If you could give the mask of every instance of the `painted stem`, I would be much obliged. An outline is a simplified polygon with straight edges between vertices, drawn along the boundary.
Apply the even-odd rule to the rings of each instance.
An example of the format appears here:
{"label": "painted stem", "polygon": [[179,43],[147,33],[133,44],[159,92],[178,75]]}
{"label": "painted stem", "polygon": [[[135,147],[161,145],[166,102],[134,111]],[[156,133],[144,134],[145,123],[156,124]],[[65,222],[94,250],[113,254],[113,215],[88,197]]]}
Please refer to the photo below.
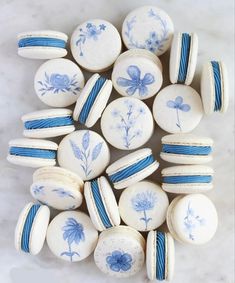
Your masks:
{"label": "painted stem", "polygon": [[177,124],[180,130],[181,131],[182,131],[179,118],[179,113],[178,108],[176,108],[177,120]]}
{"label": "painted stem", "polygon": [[147,222],[148,224],[147,219],[146,210],[142,211],[144,212],[144,216],[145,226],[145,230],[147,230]]}

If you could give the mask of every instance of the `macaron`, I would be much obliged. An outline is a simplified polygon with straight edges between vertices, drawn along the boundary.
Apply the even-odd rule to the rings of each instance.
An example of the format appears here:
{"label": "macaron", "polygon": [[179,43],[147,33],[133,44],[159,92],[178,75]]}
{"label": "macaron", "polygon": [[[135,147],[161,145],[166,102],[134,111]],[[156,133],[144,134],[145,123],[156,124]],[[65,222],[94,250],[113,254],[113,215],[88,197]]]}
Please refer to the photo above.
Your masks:
{"label": "macaron", "polygon": [[31,138],[46,138],[55,137],[68,134],[75,130],[74,124],[72,116],[72,111],[68,109],[64,109],[60,108],[61,109],[47,109],[33,112],[23,115],[21,119],[22,119],[24,127],[23,136]]}
{"label": "macaron", "polygon": [[147,275],[149,280],[153,280],[164,281],[162,280],[171,281],[174,273],[175,255],[174,241],[170,233],[166,233],[158,231],[150,231],[147,236],[146,253],[146,263]]}
{"label": "macaron", "polygon": [[104,230],[120,224],[120,217],[118,208],[114,193],[110,185],[105,177],[101,175],[101,177],[93,180],[89,182],[85,182],[84,190],[84,194],[89,214],[94,225],[97,230],[102,231]]}
{"label": "macaron", "polygon": [[113,146],[119,149],[125,150],[129,150],[136,149],[140,147],[146,143],[151,137],[153,133],[154,129],[154,121],[150,110],[145,103],[138,99],[133,97],[123,97],[117,99],[113,101],[107,106],[102,115],[101,120],[101,130],[103,135],[108,142]]}
{"label": "macaron", "polygon": [[79,65],[88,70],[92,72],[99,72],[104,71],[110,68],[117,58],[121,52],[122,45],[120,36],[116,28],[109,22],[102,19],[91,19],[79,25],[75,30],[72,35],[71,40],[71,51],[74,58]]}
{"label": "macaron", "polygon": [[81,93],[78,97],[75,108],[73,113],[73,117],[75,121],[79,121],[79,123],[84,125],[89,128],[93,126],[97,122],[106,106],[112,90],[112,82],[104,77],[103,77],[98,74],[94,74],[87,82]]}
{"label": "macaron", "polygon": [[49,221],[50,215],[50,211],[48,207],[44,205],[36,204],[30,202],[24,207],[19,216],[17,224],[15,230],[15,247],[18,251],[22,251],[34,255],[38,254],[41,250],[44,244],[46,236],[46,233]]}
{"label": "macaron", "polygon": [[162,189],[159,185],[149,181],[142,181],[137,183],[126,188],[122,193],[119,200],[119,209],[121,218],[125,224],[139,231],[149,231],[157,228],[164,223],[166,217],[167,209],[169,205],[169,201],[166,193]]}
{"label": "macaron", "polygon": [[104,231],[100,234],[98,242],[94,252],[94,259],[95,263],[100,270],[106,274],[118,278],[126,278],[131,276],[135,274],[141,270],[143,266],[145,258],[145,241],[142,235],[134,229],[130,227],[124,226],[120,226],[116,227],[113,227]]}
{"label": "macaron", "polygon": [[123,23],[122,28],[122,38],[125,45],[127,49],[139,48],[140,49],[146,49],[154,53],[158,56],[161,55],[167,51],[171,44],[172,39],[174,30],[174,26],[172,21],[166,12],[159,8],[155,6],[142,6],[130,12],[126,17]]}
{"label": "macaron", "polygon": [[201,120],[203,113],[202,102],[199,94],[192,87],[178,84],[173,84],[175,85],[170,85],[161,90],[156,97],[153,104],[153,115],[156,122],[161,128],[167,132],[172,133],[187,133],[192,131],[198,125]]}
{"label": "macaron", "polygon": [[210,199],[206,196],[201,194],[191,194],[189,195],[176,197],[171,203],[168,209],[167,214],[167,222],[168,228],[172,236],[179,242],[184,243],[195,245],[199,245],[204,244],[210,241],[214,236],[216,232],[218,224],[218,218],[216,209],[214,205]]}
{"label": "macaron", "polygon": [[54,166],[56,163],[56,157],[58,146],[55,142],[45,140],[37,139],[29,139],[25,138],[23,139],[14,139],[9,142],[9,152],[7,158],[8,161],[14,164],[24,166],[33,167]]}
{"label": "macaron", "polygon": [[115,62],[112,74],[112,80],[114,87],[118,93],[124,96],[130,96],[138,98],[142,100],[147,99],[153,96],[158,92],[161,87],[163,81],[162,72],[162,65],[158,57],[151,52],[147,50],[141,49],[131,49],[121,54]]}
{"label": "macaron", "polygon": [[160,157],[164,160],[172,163],[187,164],[200,164],[208,162],[212,160],[212,156],[211,152],[212,152],[213,141],[211,138],[198,136],[190,134],[173,134],[164,136],[161,140],[162,146]]}
{"label": "macaron", "polygon": [[65,211],[58,214],[50,223],[48,227],[46,238],[48,246],[50,250],[54,255],[63,260],[70,262],[75,262],[83,260],[89,256],[94,250],[96,246],[98,238],[98,233],[94,227],[89,217],[85,213],[78,211]]}
{"label": "macaron", "polygon": [[150,175],[158,169],[159,163],[155,159],[150,148],[143,148],[128,154],[113,163],[107,167],[106,172],[109,178],[109,179],[116,189],[122,189],[132,185],[144,179]]}
{"label": "macaron", "polygon": [[110,160],[110,152],[106,142],[99,134],[93,131],[87,130],[79,130],[70,134],[63,138],[59,145],[58,150],[58,154],[57,156],[59,165],[64,168],[68,169],[76,173],[80,176],[82,180],[90,180],[95,178],[102,174],[102,173],[108,165]]}
{"label": "macaron", "polygon": [[214,171],[211,167],[203,165],[180,165],[178,166],[174,166],[165,168],[161,171],[162,177],[162,188],[166,191],[172,193],[184,193],[182,194],[191,193],[196,193],[205,192],[213,188],[213,183],[212,185]]}
{"label": "macaron", "polygon": [[170,66],[169,70],[170,74],[170,80],[172,84],[178,83],[188,85],[190,85],[193,79],[196,67],[198,51],[198,37],[196,33],[185,33],[179,32],[175,33],[173,38],[170,55]]}
{"label": "macaron", "polygon": [[59,167],[52,166],[40,168],[35,171],[33,175],[33,182],[30,188],[31,195],[37,200],[42,203],[47,205],[55,209],[62,210],[75,209],[81,205],[83,198],[82,194],[83,190],[83,182],[80,177],[76,174],[66,169]]}
{"label": "macaron", "polygon": [[226,67],[224,63],[220,61],[215,61],[215,60],[206,63],[203,67],[201,78],[201,93],[203,104],[204,110],[207,115],[211,114],[214,112],[218,112],[225,113],[227,110],[229,102],[228,76]]}
{"label": "macaron", "polygon": [[18,39],[18,55],[26,58],[35,59],[51,59],[56,58],[63,57],[67,55],[66,44],[68,39],[67,35],[61,32],[49,30],[42,30],[40,31],[31,31],[19,33],[17,37]]}
{"label": "macaron", "polygon": [[81,70],[75,63],[70,60],[62,58],[49,60],[42,64],[38,69],[35,75],[34,80],[34,88],[37,95],[40,100],[47,105],[53,107],[66,107],[75,103],[81,91],[84,86],[84,76]]}

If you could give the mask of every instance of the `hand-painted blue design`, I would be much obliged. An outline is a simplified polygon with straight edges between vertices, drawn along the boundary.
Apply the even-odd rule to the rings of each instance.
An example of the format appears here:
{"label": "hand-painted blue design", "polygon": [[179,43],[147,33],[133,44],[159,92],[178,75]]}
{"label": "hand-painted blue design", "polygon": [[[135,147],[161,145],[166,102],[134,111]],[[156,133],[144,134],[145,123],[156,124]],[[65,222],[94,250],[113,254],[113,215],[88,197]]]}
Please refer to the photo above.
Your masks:
{"label": "hand-painted blue design", "polygon": [[211,61],[212,69],[213,67],[214,84],[215,96],[215,100],[214,111],[220,111],[222,106],[222,91],[221,78],[219,62],[215,61]]}
{"label": "hand-painted blue design", "polygon": [[185,33],[182,34],[181,44],[181,48],[180,63],[178,77],[177,82],[180,83],[185,83],[186,78],[187,76],[189,59],[191,42],[191,37],[189,34]]}
{"label": "hand-painted blue design", "polygon": [[118,109],[114,109],[112,113],[112,115],[118,122],[116,125],[111,127],[111,129],[119,131],[122,137],[124,147],[129,148],[133,139],[140,137],[142,134],[142,129],[138,127],[138,122],[140,118],[145,119],[140,116],[144,116],[146,113],[144,108],[142,107],[137,108],[133,102],[129,100],[127,100],[124,102],[126,106],[126,112],[124,113],[120,112]]}
{"label": "hand-painted blue design", "polygon": [[193,231],[199,227],[205,225],[205,219],[200,217],[201,216],[196,215],[195,211],[194,210],[191,206],[191,204],[189,201],[188,205],[185,218],[184,219],[184,224],[186,231],[188,234],[189,239],[193,241],[195,240],[195,237]]}
{"label": "hand-painted blue design", "polygon": [[165,241],[166,241],[165,237],[165,233],[156,231],[156,248],[157,246],[156,253],[156,279],[160,281],[165,280],[165,273],[166,275],[165,268],[166,258],[166,253],[165,248],[166,250]]}
{"label": "hand-painted blue design", "polygon": [[146,73],[142,79],[141,78],[141,71],[138,66],[134,65],[130,65],[127,69],[127,74],[129,75],[130,79],[119,77],[117,79],[117,84],[120,86],[125,87],[129,87],[126,89],[126,93],[130,96],[134,95],[137,90],[138,90],[140,98],[148,95],[148,90],[147,85],[153,84],[155,80],[153,75],[150,73]]}
{"label": "hand-painted blue design", "polygon": [[32,189],[33,194],[36,195],[45,195],[44,188],[44,186],[42,186],[34,185]]}
{"label": "hand-painted blue design", "polygon": [[52,47],[61,48],[65,48],[66,46],[66,41],[57,38],[39,37],[30,37],[28,38],[23,38],[19,40],[18,45],[19,48],[34,46]]}
{"label": "hand-painted blue design", "polygon": [[183,104],[183,98],[181,96],[177,96],[175,99],[175,101],[171,100],[167,101],[167,107],[171,108],[176,109],[177,121],[176,125],[180,130],[181,132],[182,130],[181,123],[179,117],[179,110],[184,111],[182,112],[186,112],[190,111],[191,108],[190,105],[186,104]]}
{"label": "hand-painted blue design", "polygon": [[87,178],[89,176],[92,171],[92,169],[90,168],[93,161],[97,159],[101,151],[103,144],[103,142],[100,142],[94,146],[92,150],[90,148],[90,132],[88,131],[86,131],[82,139],[82,147],[80,148],[74,141],[70,140],[70,144],[73,151],[75,157],[81,161],[81,163],[80,165],[84,172]]}
{"label": "hand-painted blue design", "polygon": [[108,266],[112,271],[117,272],[125,272],[131,269],[133,263],[132,256],[128,253],[123,252],[118,250],[116,250],[111,253],[112,254],[107,255],[106,260],[106,262]]}
{"label": "hand-painted blue design", "polygon": [[177,154],[186,155],[201,155],[205,156],[210,154],[212,150],[212,147],[210,146],[191,146],[181,145],[167,144],[163,144],[162,147],[162,152],[167,153]]}
{"label": "hand-painted blue design", "polygon": [[147,211],[151,210],[153,209],[155,205],[157,200],[156,193],[148,191],[140,193],[139,193],[134,196],[131,200],[132,206],[135,211],[139,212],[143,212],[143,217],[139,218],[140,220],[145,222],[145,230],[147,230],[149,221],[153,220],[152,219],[151,217],[147,217]]}
{"label": "hand-painted blue design", "polygon": [[91,23],[87,23],[86,25],[86,29],[80,28],[80,33],[76,42],[76,44],[79,48],[80,51],[79,56],[84,56],[83,45],[85,44],[86,40],[92,39],[95,41],[97,41],[99,37],[100,34],[106,29],[106,25],[102,24],[101,24],[97,26],[95,24]]}
{"label": "hand-painted blue design", "polygon": [[71,92],[75,95],[77,95],[81,90],[80,86],[79,88],[79,83],[77,79],[77,74],[74,74],[71,78],[66,74],[53,73],[49,76],[45,71],[45,76],[44,80],[40,81],[37,83],[41,86],[38,90],[42,96],[48,93],[49,92],[51,92],[55,94],[62,93]]}
{"label": "hand-painted blue design", "polygon": [[29,157],[33,157],[47,159],[55,159],[56,157],[56,150],[52,150],[33,148],[16,147],[12,146],[14,147],[10,147],[9,151],[10,155],[21,156]]}
{"label": "hand-painted blue design", "polygon": [[67,191],[63,188],[56,188],[58,189],[54,189],[51,191],[56,192],[57,195],[62,198],[69,197],[73,198],[74,199],[76,198],[68,191]]}
{"label": "hand-painted blue design", "polygon": [[69,217],[71,218],[68,218],[65,224],[66,225],[62,227],[63,232],[64,230],[63,237],[64,241],[67,241],[69,249],[70,250],[61,253],[60,255],[63,256],[65,256],[64,255],[69,257],[71,262],[73,261],[73,256],[76,255],[80,257],[79,253],[72,250],[71,246],[73,242],[78,246],[81,241],[85,241],[85,239],[84,228],[82,224],[77,222],[75,218]]}

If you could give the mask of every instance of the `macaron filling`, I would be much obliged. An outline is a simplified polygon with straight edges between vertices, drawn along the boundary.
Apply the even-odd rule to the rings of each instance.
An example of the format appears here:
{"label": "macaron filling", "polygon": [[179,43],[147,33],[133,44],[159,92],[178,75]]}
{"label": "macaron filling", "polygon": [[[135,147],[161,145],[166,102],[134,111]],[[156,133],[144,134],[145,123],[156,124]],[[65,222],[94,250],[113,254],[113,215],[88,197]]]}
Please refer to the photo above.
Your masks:
{"label": "macaron filling", "polygon": [[149,166],[155,162],[153,155],[150,155],[146,157],[125,168],[111,175],[109,175],[109,178],[113,184],[114,183],[124,180],[131,176],[138,173],[139,172]]}
{"label": "macaron filling", "polygon": [[65,48],[66,46],[66,41],[61,39],[56,38],[42,37],[26,37],[28,38],[23,38],[19,40],[18,45],[19,48],[30,47],[34,47],[39,46],[48,47]]}
{"label": "macaron filling", "polygon": [[92,194],[95,204],[96,207],[99,214],[99,216],[102,222],[105,227],[105,228],[109,228],[113,226],[112,225],[107,214],[102,198],[100,192],[100,190],[97,179],[96,179],[91,182],[91,188]]}
{"label": "macaron filling", "polygon": [[66,116],[64,117],[58,117],[42,119],[38,119],[29,121],[27,121],[24,123],[24,127],[28,130],[39,129],[57,127],[73,125],[73,120],[71,116]]}
{"label": "macaron filling", "polygon": [[178,83],[185,83],[186,77],[187,77],[188,65],[189,58],[190,52],[191,41],[191,37],[188,33],[184,33],[182,34],[181,43],[181,50],[180,63],[178,75]]}
{"label": "macaron filling", "polygon": [[33,204],[28,213],[24,224],[23,229],[21,240],[21,249],[25,252],[29,253],[30,251],[29,246],[30,234],[34,219],[38,211],[41,206],[40,204],[35,204],[34,206]]}
{"label": "macaron filling", "polygon": [[212,181],[212,176],[210,175],[182,175],[178,176],[164,176],[163,179],[163,183],[173,184],[190,183],[211,183]]}
{"label": "macaron filling", "polygon": [[83,106],[78,119],[81,124],[85,124],[92,107],[94,104],[97,97],[99,93],[106,81],[106,78],[102,77],[99,77],[92,88],[92,89],[87,98],[84,105]]}
{"label": "macaron filling", "polygon": [[165,280],[165,233],[160,232],[156,232],[156,269],[156,279],[159,280]]}
{"label": "macaron filling", "polygon": [[47,159],[55,159],[56,157],[56,150],[43,149],[33,148],[20,147],[12,146],[11,148],[10,146],[9,153],[11,155],[19,156],[30,157],[42,158]]}
{"label": "macaron filling", "polygon": [[214,111],[220,111],[222,106],[222,93],[221,76],[219,62],[215,61],[211,61],[211,63],[213,70],[214,82],[215,100]]}
{"label": "macaron filling", "polygon": [[193,146],[179,145],[167,144],[163,144],[162,147],[162,152],[165,153],[177,154],[188,155],[208,155],[211,153],[212,149],[212,147],[210,146]]}

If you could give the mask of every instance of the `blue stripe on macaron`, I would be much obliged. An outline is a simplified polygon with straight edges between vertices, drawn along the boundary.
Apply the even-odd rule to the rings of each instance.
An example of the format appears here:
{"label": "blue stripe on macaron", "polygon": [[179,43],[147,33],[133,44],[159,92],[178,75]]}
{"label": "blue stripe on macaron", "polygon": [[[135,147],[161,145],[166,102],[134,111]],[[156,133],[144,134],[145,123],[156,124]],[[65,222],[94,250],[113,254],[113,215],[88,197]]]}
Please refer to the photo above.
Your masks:
{"label": "blue stripe on macaron", "polygon": [[115,183],[123,180],[139,172],[155,162],[153,155],[149,155],[143,159],[113,174],[109,176],[109,180],[110,179],[112,183]]}
{"label": "blue stripe on macaron", "polygon": [[220,111],[222,106],[222,93],[221,78],[219,62],[215,61],[211,61],[211,63],[213,70],[214,82],[215,96],[215,100],[214,111]]}
{"label": "blue stripe on macaron", "polygon": [[29,245],[30,236],[31,230],[35,216],[36,216],[37,212],[41,206],[40,204],[33,204],[28,213],[24,224],[23,229],[21,240],[21,248],[24,252],[28,253],[30,252]]}
{"label": "blue stripe on macaron", "polygon": [[66,116],[64,117],[58,117],[42,119],[38,119],[29,121],[27,121],[24,123],[24,127],[28,130],[35,129],[39,129],[57,127],[73,125],[73,120],[71,116]]}
{"label": "blue stripe on macaron", "polygon": [[54,150],[41,149],[35,148],[31,148],[21,147],[12,146],[9,150],[10,155],[21,156],[28,157],[32,157],[48,159],[55,159],[56,157],[56,151]]}
{"label": "blue stripe on macaron", "polygon": [[181,175],[183,176],[167,176],[163,177],[163,183],[173,184],[190,183],[208,183],[212,182],[212,176],[210,175],[189,175],[185,176]]}
{"label": "blue stripe on macaron", "polygon": [[57,38],[39,37],[29,37],[27,38],[23,38],[19,40],[18,45],[19,48],[26,47],[40,46],[47,47],[65,48],[66,46],[66,41]]}
{"label": "blue stripe on macaron", "polygon": [[91,181],[91,189],[94,201],[99,214],[99,216],[102,222],[105,227],[105,228],[109,228],[113,226],[112,225],[106,211],[102,198],[100,192],[100,190],[97,179]]}
{"label": "blue stripe on macaron", "polygon": [[165,243],[165,233],[156,231],[156,236],[156,279],[161,281],[164,280],[165,280]]}
{"label": "blue stripe on macaron", "polygon": [[85,102],[83,106],[78,119],[81,124],[85,124],[88,116],[92,107],[93,106],[96,99],[101,89],[105,83],[106,79],[107,78],[101,77],[99,77],[95,83],[95,84],[92,89],[88,96],[88,97]]}
{"label": "blue stripe on macaron", "polygon": [[191,40],[191,36],[189,34],[185,33],[182,34],[181,43],[181,50],[180,63],[178,77],[178,83],[185,83],[185,82],[187,75],[190,51]]}
{"label": "blue stripe on macaron", "polygon": [[193,146],[179,145],[167,144],[163,144],[162,147],[162,152],[167,153],[177,154],[188,155],[208,155],[210,154],[212,150],[211,146]]}

